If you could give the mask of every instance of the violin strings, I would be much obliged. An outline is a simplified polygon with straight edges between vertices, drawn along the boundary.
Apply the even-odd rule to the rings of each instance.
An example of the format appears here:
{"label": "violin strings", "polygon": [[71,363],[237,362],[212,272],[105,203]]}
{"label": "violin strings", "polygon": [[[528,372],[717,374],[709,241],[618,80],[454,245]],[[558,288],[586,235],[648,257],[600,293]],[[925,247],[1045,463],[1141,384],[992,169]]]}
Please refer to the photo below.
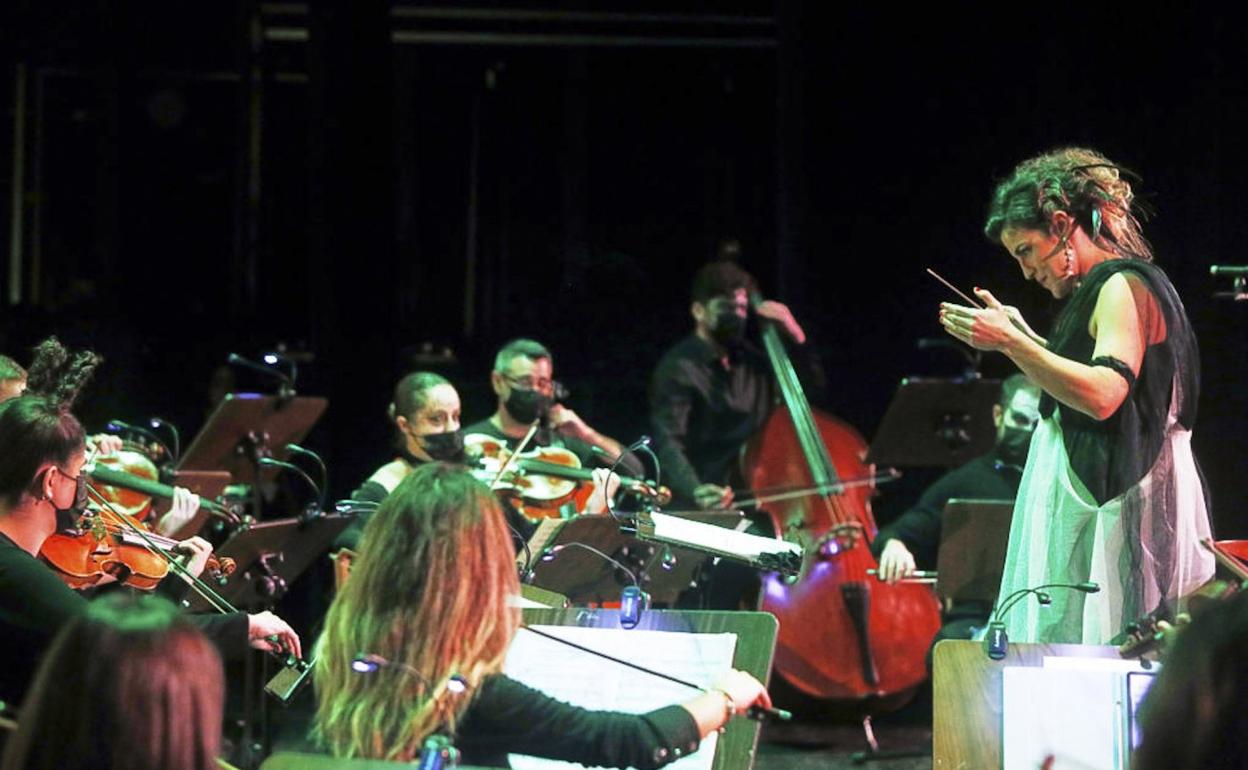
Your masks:
{"label": "violin strings", "polygon": [[102,508],[114,515],[124,528],[128,529],[143,541],[142,545],[153,554],[161,558],[203,598],[216,610],[223,614],[235,611],[232,605],[196,576],[192,575],[172,554],[158,546],[149,533],[127,515],[116,510],[112,505],[94,485],[88,483],[86,487],[88,492]]}

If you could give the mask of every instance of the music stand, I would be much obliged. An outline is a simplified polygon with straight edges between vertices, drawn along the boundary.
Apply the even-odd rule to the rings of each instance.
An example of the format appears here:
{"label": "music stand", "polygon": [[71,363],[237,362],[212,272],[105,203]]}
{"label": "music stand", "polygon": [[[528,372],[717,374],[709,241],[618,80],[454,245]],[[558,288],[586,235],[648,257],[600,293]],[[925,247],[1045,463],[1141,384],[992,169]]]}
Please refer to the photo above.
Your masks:
{"label": "music stand", "polygon": [[992,420],[992,406],[999,401],[1001,389],[1000,380],[960,380],[910,377],[901,381],[868,452],[867,462],[888,466],[929,467],[953,467],[990,450],[995,442],[996,430]]}
{"label": "music stand", "polygon": [[937,559],[936,592],[948,606],[954,603],[975,602],[991,608],[997,600],[1003,574],[1014,502],[1010,500],[977,500],[953,498],[947,502],[942,513],[941,536]]}
{"label": "music stand", "polygon": [[[774,615],[762,612],[718,611],[646,610],[641,615],[635,629],[644,630],[706,634],[735,633],[738,640],[733,653],[732,667],[749,673],[765,684],[769,680],[779,624]],[[738,718],[730,720],[718,742],[712,770],[749,770],[755,757],[760,728],[760,722]],[[565,610],[549,609],[523,609],[523,620],[525,626],[574,626],[608,629],[620,629],[619,610],[574,608]],[[638,650],[633,662],[644,664],[656,657],[652,652]],[[552,652],[571,653],[556,642],[550,641]],[[601,666],[614,666],[619,664],[603,660]],[[650,675],[638,672],[635,677],[644,678]]]}
{"label": "music stand", "polygon": [[[226,471],[194,471],[186,470],[173,472],[167,483],[172,486],[184,487],[202,499],[215,500],[221,496],[231,481],[230,474]],[[183,540],[198,534],[211,515],[209,511],[201,507],[187,523],[169,536],[175,540]],[[169,510],[172,501],[157,498],[153,499],[153,516],[156,521]]]}
{"label": "music stand", "polygon": [[[616,566],[581,545],[591,547],[624,564],[643,590],[650,594],[652,606],[670,606],[693,583],[699,567],[711,559],[710,555],[686,548],[646,542],[636,536],[622,532],[620,521],[605,513],[562,519],[544,519],[528,543],[533,560],[524,582],[564,595],[576,606],[598,606],[620,602],[622,589],[633,582]],[[681,513],[697,520],[731,528],[742,520],[740,512],[721,512]],[[523,567],[524,554],[520,554],[517,559]]]}
{"label": "music stand", "polygon": [[[328,400],[322,397],[296,397],[286,398],[250,393],[230,393],[220,402],[178,463],[178,470],[227,470],[238,484],[254,482],[258,459],[262,456],[282,460],[287,456],[286,444],[301,441],[327,408]],[[270,480],[277,470],[269,469],[262,472],[266,480]]]}
{"label": "music stand", "polygon": [[[284,595],[290,583],[306,570],[313,560],[326,551],[339,533],[349,525],[355,516],[334,513],[302,518],[281,519],[250,524],[239,529],[216,550],[217,555],[233,558],[237,568],[217,592],[237,607],[270,607]],[[189,610],[205,611],[213,608],[196,593],[189,600]]]}

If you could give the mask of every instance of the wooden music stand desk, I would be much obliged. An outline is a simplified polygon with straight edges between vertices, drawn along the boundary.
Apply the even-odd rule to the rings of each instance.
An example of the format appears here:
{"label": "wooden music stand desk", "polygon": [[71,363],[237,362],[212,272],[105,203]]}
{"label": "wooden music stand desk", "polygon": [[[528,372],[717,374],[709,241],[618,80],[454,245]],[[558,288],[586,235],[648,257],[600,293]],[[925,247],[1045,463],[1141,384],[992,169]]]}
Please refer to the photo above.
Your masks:
{"label": "wooden music stand desk", "polygon": [[933,655],[933,770],[994,770],[1002,765],[1003,695],[1002,669],[1015,666],[1040,667],[1045,657],[1119,658],[1116,647],[1067,644],[1010,643],[1004,660],[989,659],[982,642],[961,640],[943,640],[936,645]]}

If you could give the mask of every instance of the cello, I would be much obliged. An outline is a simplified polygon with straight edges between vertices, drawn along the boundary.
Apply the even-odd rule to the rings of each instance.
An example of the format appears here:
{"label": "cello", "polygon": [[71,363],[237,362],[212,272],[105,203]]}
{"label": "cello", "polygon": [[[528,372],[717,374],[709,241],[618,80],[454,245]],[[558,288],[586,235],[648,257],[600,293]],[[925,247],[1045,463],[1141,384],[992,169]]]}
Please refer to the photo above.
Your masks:
{"label": "cello", "polygon": [[803,545],[803,567],[796,578],[786,579],[774,574],[764,576],[762,609],[774,615],[779,623],[774,669],[797,690],[819,699],[850,701],[905,695],[927,679],[926,653],[940,626],[939,602],[929,586],[903,583],[887,584],[868,572],[879,566],[867,545],[877,532],[870,504],[873,485],[840,485],[841,480],[873,477],[873,469],[864,462],[867,444],[854,428],[834,417],[812,411],[775,325],[766,321],[761,335],[783,399],[748,445],[743,459],[745,479],[753,490],[780,487],[810,489],[812,494],[793,497],[765,508],[781,538]]}

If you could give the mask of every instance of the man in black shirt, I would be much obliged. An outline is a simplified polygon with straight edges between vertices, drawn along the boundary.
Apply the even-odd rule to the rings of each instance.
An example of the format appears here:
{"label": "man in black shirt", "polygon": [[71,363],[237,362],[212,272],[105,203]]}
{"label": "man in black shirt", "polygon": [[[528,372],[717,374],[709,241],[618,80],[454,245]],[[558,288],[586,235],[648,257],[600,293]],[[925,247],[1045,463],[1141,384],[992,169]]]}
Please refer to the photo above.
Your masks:
{"label": "man in black shirt", "polygon": [[[695,330],[665,353],[652,375],[649,391],[651,427],[665,482],[671,487],[678,505],[693,505],[704,509],[729,507],[732,502],[731,473],[742,446],[765,422],[777,399],[771,367],[764,353],[744,338],[750,295],[755,286],[753,278],[733,262],[720,261],[707,264],[694,276],[691,309]],[[794,357],[809,370],[808,384],[818,385],[818,370],[806,340],[806,334],[785,304],[765,300],[754,310],[758,316],[776,322],[799,354]]]}
{"label": "man in black shirt", "polygon": [[993,419],[997,432],[993,449],[942,476],[923,493],[916,505],[880,531],[871,546],[879,561],[880,576],[892,583],[916,569],[934,569],[941,533],[941,517],[946,503],[953,498],[1011,500],[1016,496],[1032,433],[1038,420],[1039,389],[1019,373],[1004,380],[1000,400],[993,406]]}

